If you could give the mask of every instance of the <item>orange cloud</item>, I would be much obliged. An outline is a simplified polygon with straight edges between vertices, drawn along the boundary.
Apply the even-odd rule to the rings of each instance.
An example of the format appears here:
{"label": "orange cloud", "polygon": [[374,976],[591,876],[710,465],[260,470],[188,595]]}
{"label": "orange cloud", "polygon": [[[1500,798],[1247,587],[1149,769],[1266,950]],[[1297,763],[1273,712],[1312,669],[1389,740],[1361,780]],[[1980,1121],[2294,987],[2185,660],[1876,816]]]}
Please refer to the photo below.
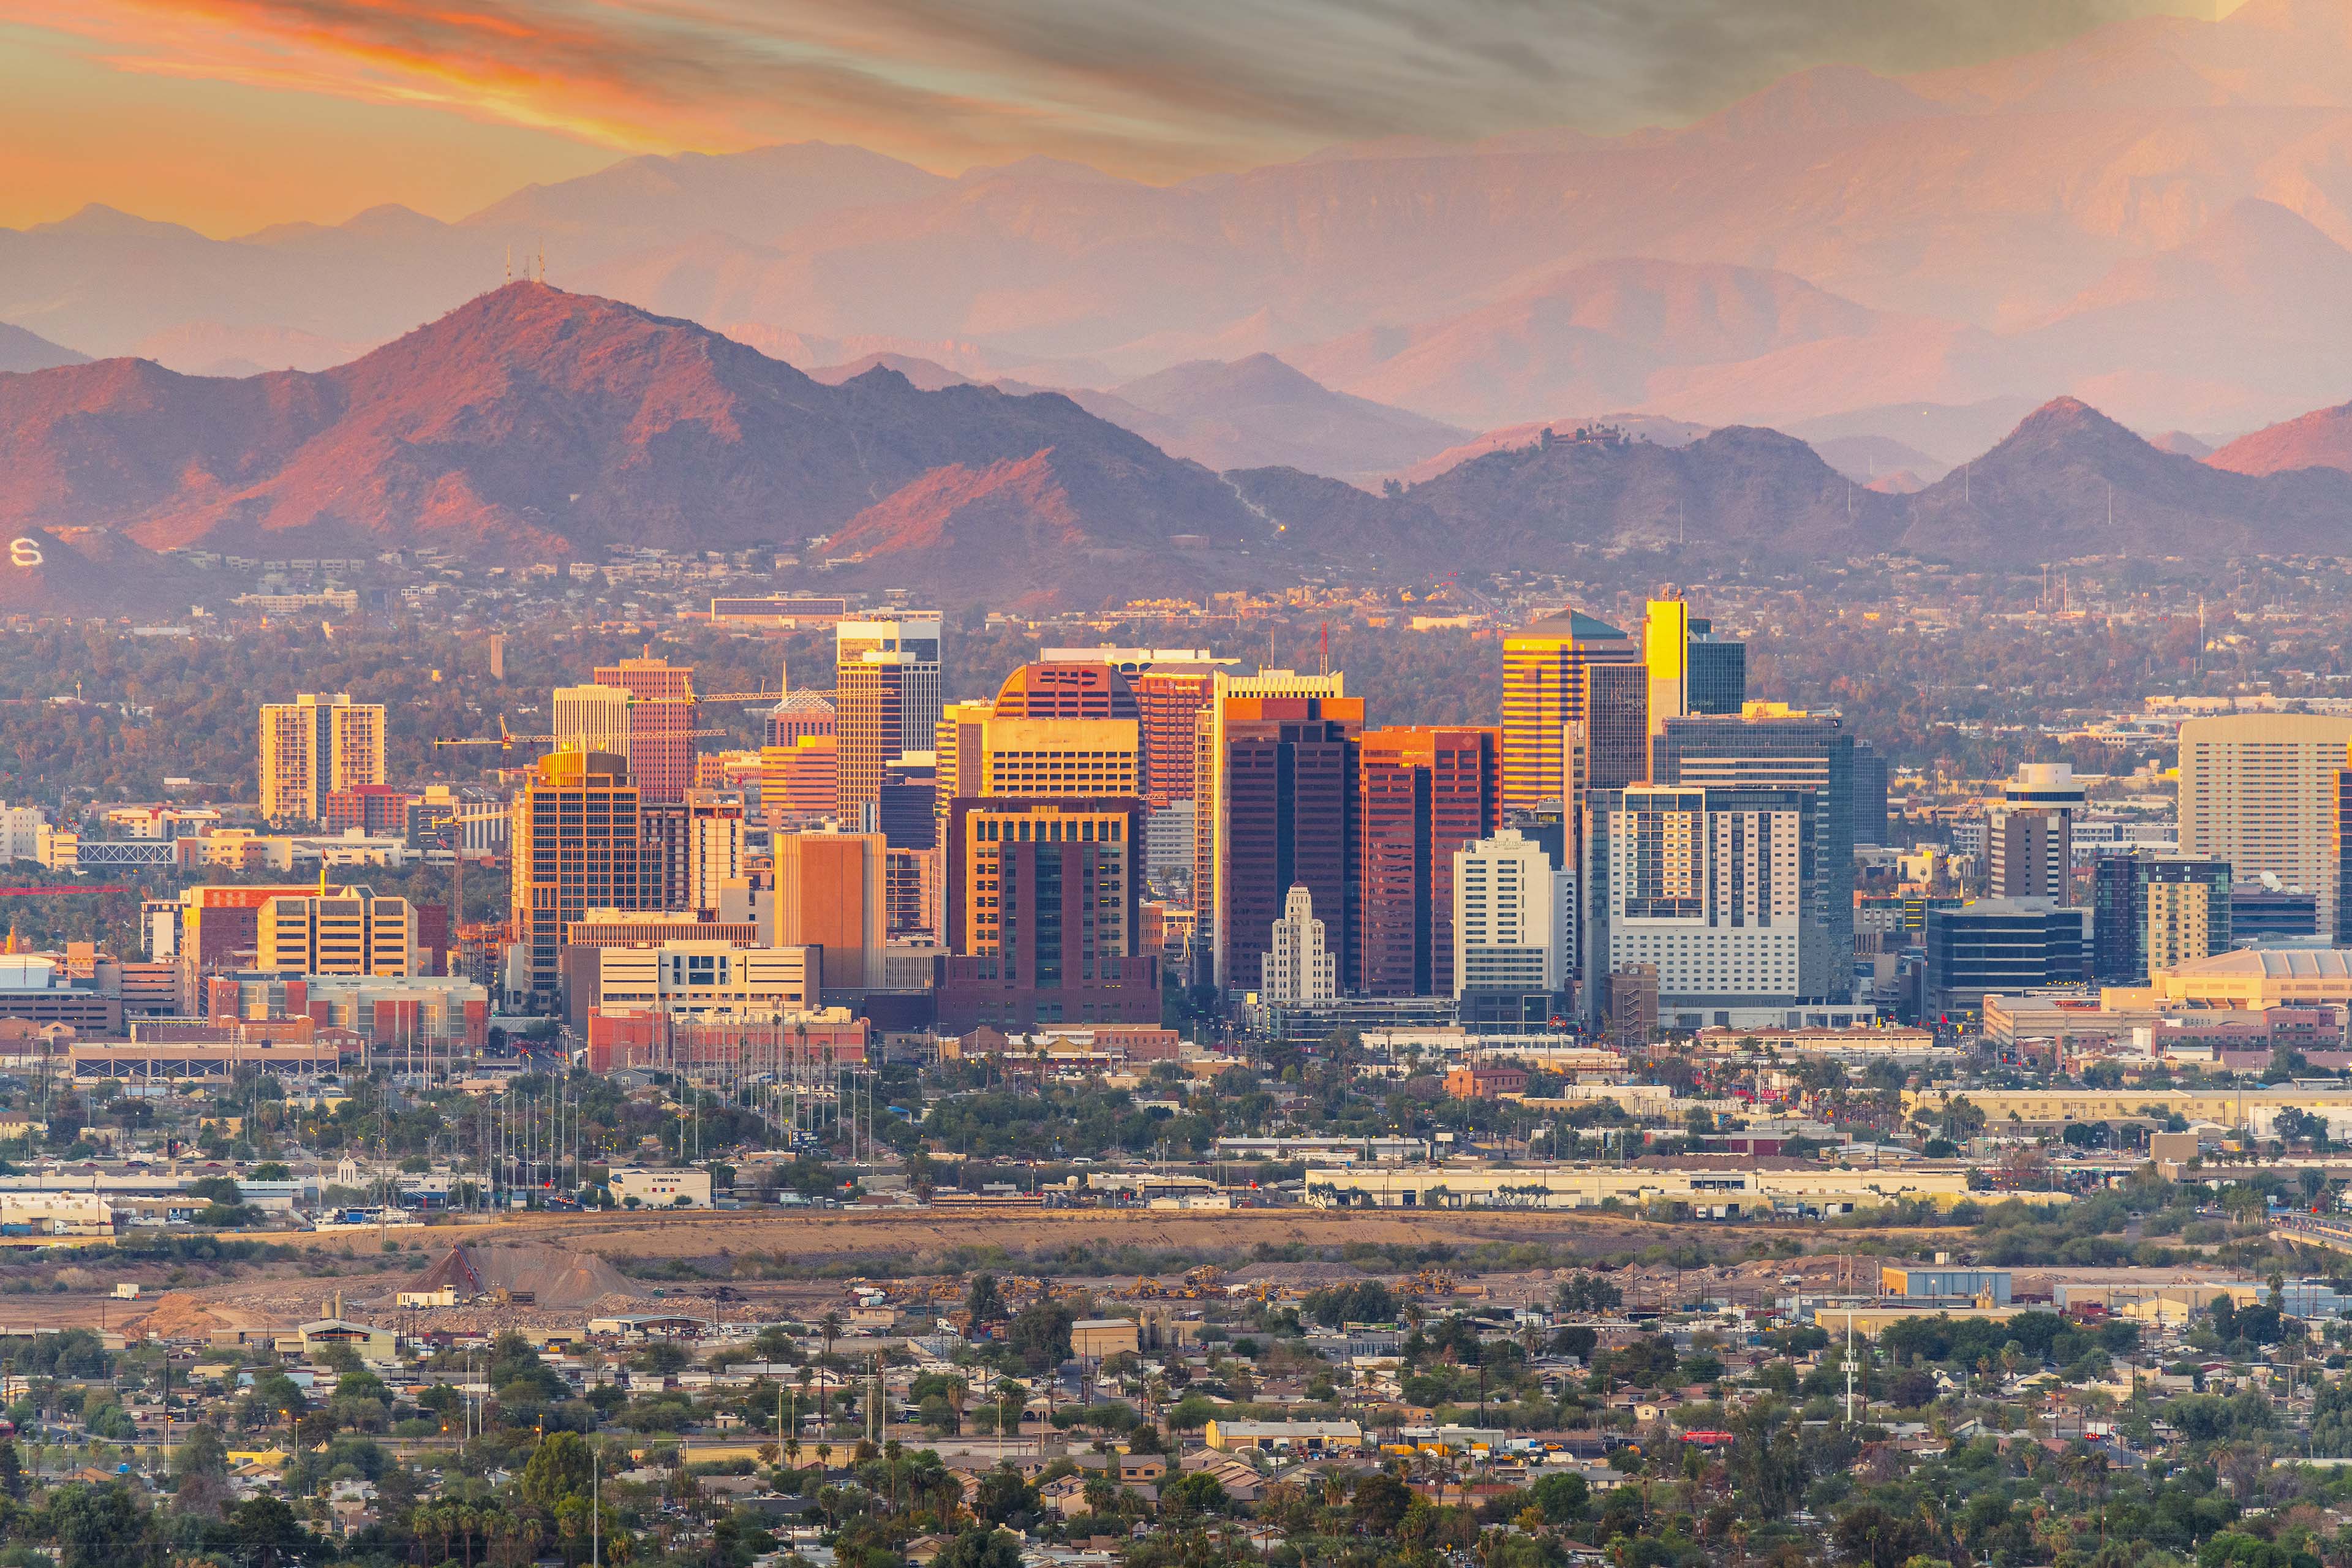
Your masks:
{"label": "orange cloud", "polygon": [[2051,41],[2119,14],[2204,6],[2210,0],[1937,0],[1862,8],[1839,0],[0,0],[0,20],[65,41],[125,78],[205,82],[546,131],[591,146],[635,152],[724,152],[789,140],[849,141],[940,171],[1044,153],[1144,179],[1171,179],[1299,155],[1333,142],[1402,133],[1455,139],[1568,121],[1601,130],[1706,112],[1792,68],[1838,58],[1892,70],[1949,64]]}

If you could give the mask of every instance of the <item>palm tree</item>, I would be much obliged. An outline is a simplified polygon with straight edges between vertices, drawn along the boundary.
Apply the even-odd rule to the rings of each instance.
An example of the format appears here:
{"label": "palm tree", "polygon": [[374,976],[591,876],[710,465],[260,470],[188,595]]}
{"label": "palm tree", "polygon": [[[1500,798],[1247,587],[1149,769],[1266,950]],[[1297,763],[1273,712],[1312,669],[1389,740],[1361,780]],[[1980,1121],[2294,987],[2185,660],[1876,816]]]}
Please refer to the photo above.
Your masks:
{"label": "palm tree", "polygon": [[822,1373],[830,1369],[826,1365],[832,1356],[834,1344],[843,1326],[843,1321],[838,1311],[829,1310],[818,1322],[823,1342],[823,1357],[820,1362],[821,1373],[819,1382],[820,1433],[829,1430],[829,1416],[827,1410],[829,1388]]}

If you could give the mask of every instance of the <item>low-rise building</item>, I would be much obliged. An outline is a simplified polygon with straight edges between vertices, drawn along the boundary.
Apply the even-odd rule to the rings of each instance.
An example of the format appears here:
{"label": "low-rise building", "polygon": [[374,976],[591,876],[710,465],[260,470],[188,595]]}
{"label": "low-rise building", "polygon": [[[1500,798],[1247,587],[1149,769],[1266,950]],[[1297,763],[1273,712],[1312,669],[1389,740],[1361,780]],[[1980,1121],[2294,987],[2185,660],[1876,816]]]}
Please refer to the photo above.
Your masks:
{"label": "low-rise building", "polygon": [[708,1170],[683,1168],[613,1167],[609,1172],[607,1184],[616,1203],[649,1207],[709,1207],[712,1201],[711,1175]]}
{"label": "low-rise building", "polygon": [[1205,1427],[1204,1441],[1208,1447],[1224,1452],[1273,1451],[1310,1454],[1361,1450],[1367,1441],[1362,1429],[1357,1423],[1342,1421],[1224,1421],[1213,1419]]}

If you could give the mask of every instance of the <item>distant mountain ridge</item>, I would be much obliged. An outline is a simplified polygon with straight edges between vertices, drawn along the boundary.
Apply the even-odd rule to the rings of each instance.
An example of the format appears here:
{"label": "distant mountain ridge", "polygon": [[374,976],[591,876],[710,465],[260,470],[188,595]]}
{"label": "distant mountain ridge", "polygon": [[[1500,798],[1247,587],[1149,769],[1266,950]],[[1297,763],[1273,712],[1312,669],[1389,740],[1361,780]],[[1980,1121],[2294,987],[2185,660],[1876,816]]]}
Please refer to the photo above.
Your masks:
{"label": "distant mountain ridge", "polygon": [[[971,385],[921,393],[894,372],[875,368],[834,388],[697,326],[535,283],[514,283],[362,358],[323,374],[284,372],[230,381],[183,377],[144,361],[118,360],[0,378],[0,520],[18,528],[108,523],[146,546],[340,551],[428,542],[476,558],[542,561],[597,555],[611,542],[797,549],[909,490],[899,510],[919,510],[931,475],[1033,463],[1054,477],[1058,552],[1049,561],[1003,560],[936,585],[957,602],[996,595],[1082,603],[1126,580],[1120,559],[1157,556],[1177,534],[1199,541],[1204,571],[1265,531],[1224,482],[1054,395],[1018,397]],[[878,532],[854,541],[877,573],[898,568],[904,545]]]}
{"label": "distant mountain ridge", "polygon": [[[2352,473],[2323,466],[2252,475],[2158,448],[2078,399],[2059,398],[2034,409],[1992,448],[1933,483],[1908,468],[1874,490],[1797,438],[1767,428],[1657,426],[1657,441],[1600,423],[1476,448],[1440,473],[1382,493],[1279,465],[1211,472],[1055,393],[1023,394],[952,380],[928,392],[881,363],[828,384],[696,325],[537,283],[513,283],[335,371],[200,379],[127,358],[0,375],[0,525],[41,543],[42,565],[0,582],[0,609],[127,611],[182,596],[185,574],[145,552],[197,545],[268,554],[341,553],[428,542],[478,561],[597,560],[613,544],[772,549],[809,559],[800,580],[861,593],[903,587],[946,605],[1090,608],[1330,575],[1395,581],[1553,563],[1575,549],[1694,551],[1709,559],[1811,560],[1900,549],[1942,559],[2032,562],[2085,555],[2352,552]],[[1131,390],[1181,414],[1247,394],[1307,407],[1354,406],[1278,363],[1202,367]],[[1871,463],[1905,451],[1843,437],[1823,444]],[[2352,416],[2336,408],[2311,417],[2336,433]]]}
{"label": "distant mountain ridge", "polygon": [[63,347],[24,329],[0,321],[0,373],[21,373],[88,363],[89,356]]}
{"label": "distant mountain ridge", "polygon": [[2248,434],[2224,445],[2205,458],[2210,467],[2249,475],[2267,475],[2311,468],[2352,471],[2352,402],[2319,410]]}
{"label": "distant mountain ridge", "polygon": [[1300,547],[1342,552],[1352,542],[1390,564],[1430,571],[1522,569],[1567,547],[1698,548],[1719,561],[1726,552],[1793,558],[1903,550],[1938,559],[2037,562],[2103,554],[2176,555],[2206,561],[2234,553],[2352,551],[2352,473],[2313,468],[2263,478],[2223,471],[2188,456],[2161,450],[2077,399],[2058,398],[2033,411],[1991,450],[1932,483],[1885,494],[1837,473],[1809,446],[1774,431],[1728,426],[1678,447],[1602,434],[1488,451],[1391,497],[1375,497],[1288,469],[1256,470],[1231,477]]}

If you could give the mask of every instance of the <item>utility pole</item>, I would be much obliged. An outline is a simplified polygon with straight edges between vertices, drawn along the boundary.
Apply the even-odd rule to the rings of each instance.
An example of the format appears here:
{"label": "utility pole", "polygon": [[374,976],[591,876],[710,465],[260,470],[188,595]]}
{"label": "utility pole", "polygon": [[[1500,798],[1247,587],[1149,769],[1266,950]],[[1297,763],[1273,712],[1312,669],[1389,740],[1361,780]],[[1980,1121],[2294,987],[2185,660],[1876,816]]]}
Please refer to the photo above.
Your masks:
{"label": "utility pole", "polygon": [[1853,1327],[1852,1318],[1853,1308],[1850,1300],[1845,1310],[1847,1313],[1845,1363],[1846,1389],[1845,1410],[1845,1423],[1850,1428],[1853,1422]]}

